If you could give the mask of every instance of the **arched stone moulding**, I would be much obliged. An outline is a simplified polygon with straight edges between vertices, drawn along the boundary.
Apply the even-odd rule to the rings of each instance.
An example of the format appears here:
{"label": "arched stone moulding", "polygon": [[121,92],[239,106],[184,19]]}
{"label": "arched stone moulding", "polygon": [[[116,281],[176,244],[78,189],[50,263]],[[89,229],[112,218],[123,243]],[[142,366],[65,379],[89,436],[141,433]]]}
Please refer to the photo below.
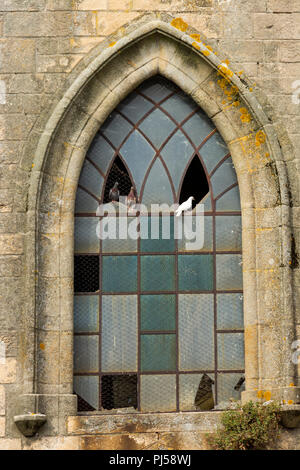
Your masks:
{"label": "arched stone moulding", "polygon": [[[24,347],[26,354],[22,356],[24,406],[22,411],[36,411],[53,414],[53,424],[49,418],[46,426],[57,428],[55,406],[60,417],[76,413],[76,401],[72,395],[73,367],[73,212],[78,180],[87,149],[99,127],[117,104],[144,80],[158,73],[173,81],[195,100],[214,122],[230,149],[238,178],[242,205],[246,384],[243,400],[272,397],[300,403],[295,366],[291,360],[291,344],[295,337],[294,317],[291,292],[291,245],[288,182],[282,155],[275,131],[252,89],[208,48],[199,40],[199,36],[181,20],[167,16],[144,15],[137,21],[118,32],[91,52],[70,75],[63,95],[48,118],[37,143],[31,173],[28,201],[27,252],[27,289],[36,300],[34,305],[29,305],[24,320]],[[24,154],[23,166],[28,167],[28,157],[33,144]]]}

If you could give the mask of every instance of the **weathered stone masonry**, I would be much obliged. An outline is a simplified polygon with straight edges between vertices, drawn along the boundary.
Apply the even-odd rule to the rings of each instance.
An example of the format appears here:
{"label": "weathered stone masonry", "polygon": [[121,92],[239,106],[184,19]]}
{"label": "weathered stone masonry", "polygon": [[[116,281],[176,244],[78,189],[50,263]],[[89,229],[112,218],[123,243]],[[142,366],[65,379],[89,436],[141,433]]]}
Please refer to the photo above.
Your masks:
{"label": "weathered stone masonry", "polygon": [[[292,408],[300,404],[299,366],[291,361],[293,341],[300,338],[299,295],[299,242],[300,46],[300,0],[168,0],[3,0],[0,9],[0,219],[0,297],[0,340],[6,344],[6,362],[0,365],[0,448],[26,449],[63,448],[204,448],[203,433],[217,425],[218,414],[197,413],[154,415],[76,417],[76,398],[72,395],[73,287],[73,210],[77,184],[85,153],[97,130],[117,104],[144,79],[159,73],[172,80],[194,99],[212,119],[229,147],[239,181],[243,219],[243,275],[245,304],[246,389],[242,400],[276,398]],[[34,438],[25,438],[16,428],[13,418],[17,414],[38,412],[47,414],[47,422]],[[281,448],[299,448],[299,429],[285,430],[279,444]]]}

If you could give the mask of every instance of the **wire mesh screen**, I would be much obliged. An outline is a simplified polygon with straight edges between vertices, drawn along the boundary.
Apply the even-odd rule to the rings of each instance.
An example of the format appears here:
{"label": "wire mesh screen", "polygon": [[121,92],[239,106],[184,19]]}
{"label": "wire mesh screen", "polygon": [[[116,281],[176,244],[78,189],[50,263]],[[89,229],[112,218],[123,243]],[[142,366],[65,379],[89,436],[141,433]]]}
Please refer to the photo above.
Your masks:
{"label": "wire mesh screen", "polygon": [[[172,84],[158,78],[144,83],[118,106],[98,132],[87,158],[97,159],[97,167],[103,174],[99,181],[103,188],[100,202],[108,203],[111,199],[110,192],[117,181],[120,196],[128,196],[133,186],[136,199],[147,207],[152,203],[179,203],[194,192],[196,203],[205,200],[204,234],[205,238],[202,248],[188,248],[187,239],[177,240],[174,229],[176,217],[171,213],[167,239],[163,237],[165,213],[157,214],[158,232],[153,239],[151,229],[155,219],[141,212],[127,219],[127,227],[134,223],[148,234],[148,238],[105,240],[96,239],[94,234],[98,219],[90,209],[91,201],[80,194],[80,210],[75,216],[82,221],[76,224],[75,267],[74,280],[75,294],[74,389],[78,396],[78,411],[129,409],[141,411],[200,411],[225,407],[231,399],[238,399],[244,388],[244,348],[241,237],[241,218],[238,187],[234,168],[226,145],[210,120],[194,102]],[[94,178],[90,188],[86,188],[86,173],[79,190],[99,200],[92,188],[96,186]],[[197,186],[202,189],[196,194]]]}

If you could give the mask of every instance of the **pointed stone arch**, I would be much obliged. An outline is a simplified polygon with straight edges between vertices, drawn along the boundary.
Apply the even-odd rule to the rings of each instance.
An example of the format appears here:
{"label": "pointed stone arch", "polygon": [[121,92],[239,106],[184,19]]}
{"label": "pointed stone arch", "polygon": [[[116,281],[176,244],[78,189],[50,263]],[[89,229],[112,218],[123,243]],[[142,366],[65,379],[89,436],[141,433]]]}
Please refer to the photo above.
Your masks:
{"label": "pointed stone arch", "polygon": [[94,49],[70,75],[64,92],[51,111],[47,110],[47,117],[41,131],[33,130],[30,148],[26,148],[22,164],[25,168],[34,148],[28,200],[27,245],[26,257],[28,273],[27,288],[35,302],[26,306],[23,337],[24,351],[21,363],[23,378],[24,411],[32,409],[51,413],[51,407],[43,397],[50,395],[59,408],[53,419],[53,427],[59,429],[58,415],[64,424],[65,416],[76,413],[76,398],[72,395],[73,329],[73,213],[78,180],[87,150],[98,129],[115,106],[144,80],[158,73],[172,81],[195,100],[213,121],[229,147],[238,177],[241,199],[243,227],[243,261],[246,369],[246,390],[243,395],[244,400],[253,399],[267,391],[277,398],[299,402],[299,388],[287,386],[297,381],[295,367],[290,359],[291,351],[290,346],[295,337],[291,274],[291,244],[288,181],[278,139],[269,117],[257,99],[255,91],[209,48],[200,41],[200,36],[181,20],[165,15],[162,20],[153,15],[145,15],[133,24],[124,28],[122,38],[118,33]]}

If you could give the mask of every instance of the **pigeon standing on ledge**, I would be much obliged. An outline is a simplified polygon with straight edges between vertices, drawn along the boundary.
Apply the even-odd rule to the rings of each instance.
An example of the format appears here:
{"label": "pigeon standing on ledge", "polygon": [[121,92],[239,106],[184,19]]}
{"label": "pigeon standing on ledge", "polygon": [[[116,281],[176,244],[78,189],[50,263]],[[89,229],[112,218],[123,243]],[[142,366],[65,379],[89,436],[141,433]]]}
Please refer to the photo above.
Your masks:
{"label": "pigeon standing on ledge", "polygon": [[131,189],[127,197],[127,203],[129,207],[133,206],[136,202],[136,200],[135,191],[133,186],[131,186]]}
{"label": "pigeon standing on ledge", "polygon": [[190,210],[192,207],[192,202],[195,198],[192,196],[191,196],[184,202],[179,206],[175,212],[176,216],[179,217],[182,213],[184,211]]}
{"label": "pigeon standing on ledge", "polygon": [[118,182],[115,182],[114,186],[110,189],[109,194],[109,200],[112,201],[119,201],[119,193],[120,195],[118,188]]}

